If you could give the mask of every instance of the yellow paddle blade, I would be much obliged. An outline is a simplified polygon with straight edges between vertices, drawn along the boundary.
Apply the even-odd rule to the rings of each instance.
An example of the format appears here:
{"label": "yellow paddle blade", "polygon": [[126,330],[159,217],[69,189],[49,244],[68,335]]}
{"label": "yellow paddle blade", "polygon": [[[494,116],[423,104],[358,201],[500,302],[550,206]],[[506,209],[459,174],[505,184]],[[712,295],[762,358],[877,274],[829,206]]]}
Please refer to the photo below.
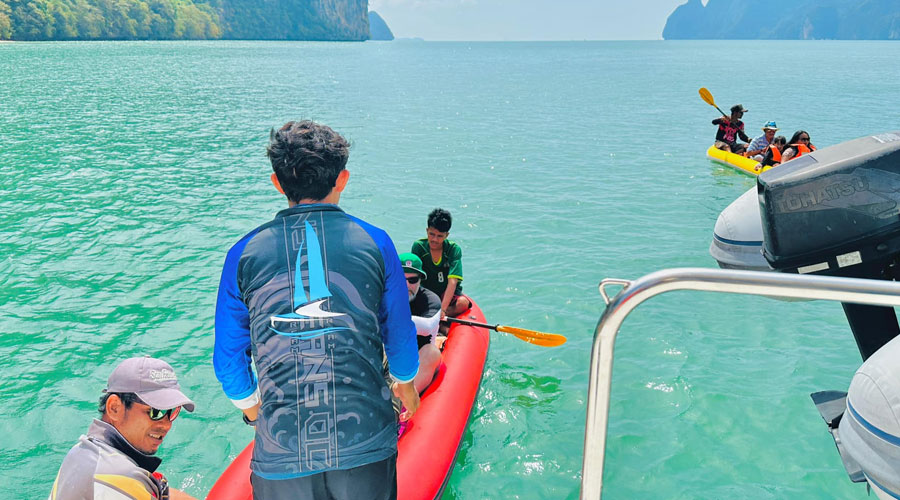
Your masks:
{"label": "yellow paddle blade", "polygon": [[699,89],[699,93],[702,99],[708,104],[712,106],[717,107],[715,103],[714,99],[709,90],[703,87]]}
{"label": "yellow paddle blade", "polygon": [[563,335],[541,332],[508,326],[498,325],[496,328],[497,331],[511,334],[527,342],[537,345],[547,347],[555,347],[563,344],[568,340]]}

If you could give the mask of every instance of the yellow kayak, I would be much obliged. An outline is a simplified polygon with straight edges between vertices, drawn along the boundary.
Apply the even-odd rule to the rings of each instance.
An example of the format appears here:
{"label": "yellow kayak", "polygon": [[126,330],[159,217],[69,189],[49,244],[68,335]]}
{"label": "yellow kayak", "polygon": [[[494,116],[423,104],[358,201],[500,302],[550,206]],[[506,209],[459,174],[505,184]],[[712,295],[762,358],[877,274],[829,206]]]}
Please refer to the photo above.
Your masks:
{"label": "yellow kayak", "polygon": [[773,167],[770,166],[763,167],[761,170],[756,170],[757,161],[734,153],[723,151],[711,146],[707,151],[707,157],[714,162],[728,166],[754,176]]}

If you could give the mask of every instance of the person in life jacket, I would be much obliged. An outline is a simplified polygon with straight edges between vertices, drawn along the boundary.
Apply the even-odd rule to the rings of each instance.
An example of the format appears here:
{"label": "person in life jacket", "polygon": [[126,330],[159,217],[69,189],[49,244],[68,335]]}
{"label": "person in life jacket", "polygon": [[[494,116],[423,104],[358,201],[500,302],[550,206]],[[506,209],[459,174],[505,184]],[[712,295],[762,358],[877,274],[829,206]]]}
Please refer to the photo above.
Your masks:
{"label": "person in life jacket", "polygon": [[775,121],[768,121],[762,128],[763,134],[753,139],[744,154],[744,156],[754,159],[760,163],[763,159],[768,147],[773,140],[775,133],[779,130]]}
{"label": "person in life jacket", "polygon": [[810,134],[802,129],[794,133],[787,146],[782,153],[782,163],[801,156],[816,150],[816,148],[810,141]]}
{"label": "person in life jacket", "polygon": [[718,126],[716,137],[715,148],[738,154],[743,153],[746,149],[747,145],[742,143],[737,143],[738,137],[745,142],[750,142],[750,139],[744,131],[744,124],[741,119],[746,110],[739,104],[731,107],[731,117],[722,117],[712,120],[712,124]]}
{"label": "person in life jacket", "polygon": [[786,146],[787,142],[786,138],[783,136],[776,136],[766,148],[763,153],[761,162],[756,165],[755,170],[760,171],[767,166],[778,166],[782,161],[782,152]]}

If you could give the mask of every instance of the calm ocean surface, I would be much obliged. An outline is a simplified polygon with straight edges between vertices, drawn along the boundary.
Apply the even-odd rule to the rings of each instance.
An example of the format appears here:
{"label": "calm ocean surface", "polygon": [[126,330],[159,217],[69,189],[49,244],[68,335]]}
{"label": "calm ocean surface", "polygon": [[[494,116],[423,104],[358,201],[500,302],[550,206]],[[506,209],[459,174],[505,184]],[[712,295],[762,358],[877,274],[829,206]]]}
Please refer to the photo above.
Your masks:
{"label": "calm ocean surface", "polygon": [[[232,243],[286,205],[269,184],[264,150],[269,129],[292,119],[312,118],[330,125],[353,141],[344,209],[386,229],[401,250],[424,234],[426,213],[438,205],[453,211],[452,237],[464,248],[465,287],[492,322],[564,334],[570,341],[558,349],[537,348],[508,335],[495,334],[476,408],[444,498],[578,498],[590,346],[603,304],[595,286],[605,277],[632,279],[664,267],[716,267],[707,252],[717,214],[755,181],[705,159],[717,112],[699,99],[697,88],[708,86],[722,109],[741,102],[750,134],[775,119],[786,136],[803,127],[819,147],[899,127],[900,43],[876,42],[292,43],[260,42],[0,43],[0,412],[0,475],[16,498],[45,498],[65,453],[87,428],[106,378],[119,359],[148,353],[171,361],[199,410],[180,418],[160,451],[171,483],[201,498],[253,434],[221,391],[211,368],[214,302],[223,256]],[[625,324],[617,342],[604,498],[865,498],[865,487],[850,484],[808,393],[846,387],[860,359],[838,303],[784,303],[762,298],[675,291],[640,307]],[[713,62],[742,60],[746,66],[723,67]]]}

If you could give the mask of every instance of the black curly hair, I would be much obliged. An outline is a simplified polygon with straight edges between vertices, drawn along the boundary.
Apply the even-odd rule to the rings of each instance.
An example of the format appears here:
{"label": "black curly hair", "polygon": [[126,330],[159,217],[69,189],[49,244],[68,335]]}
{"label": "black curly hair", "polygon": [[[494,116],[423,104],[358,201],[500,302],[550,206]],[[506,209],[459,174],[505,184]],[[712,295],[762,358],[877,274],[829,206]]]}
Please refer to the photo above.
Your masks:
{"label": "black curly hair", "polygon": [[331,128],[308,120],[288,122],[278,130],[272,129],[267,151],[274,172],[286,196],[295,203],[305,199],[321,200],[327,196],[335,185],[340,172],[344,170],[349,157],[350,143]]}
{"label": "black curly hair", "polygon": [[452,225],[452,218],[450,212],[441,208],[437,208],[429,213],[427,221],[427,227],[431,227],[442,232],[449,232]]}

